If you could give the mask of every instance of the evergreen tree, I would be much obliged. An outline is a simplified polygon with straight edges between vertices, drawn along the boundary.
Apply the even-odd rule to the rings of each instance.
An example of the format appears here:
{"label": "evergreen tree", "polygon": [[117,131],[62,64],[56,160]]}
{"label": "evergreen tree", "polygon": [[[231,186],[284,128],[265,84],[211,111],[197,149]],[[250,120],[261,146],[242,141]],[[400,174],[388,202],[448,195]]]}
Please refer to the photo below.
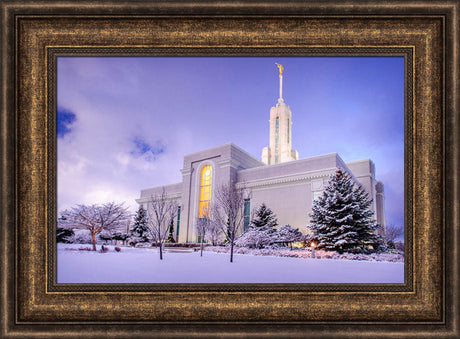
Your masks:
{"label": "evergreen tree", "polygon": [[328,185],[325,188],[322,195],[313,202],[310,227],[314,233],[319,242],[317,247],[333,250],[340,252],[361,252],[366,249],[371,245],[375,249],[382,243],[381,238],[377,235],[375,231],[378,226],[373,218],[374,212],[369,209],[372,201],[361,185],[356,185],[350,177],[340,169],[330,178]]}
{"label": "evergreen tree", "polygon": [[59,244],[59,242],[64,243],[71,243],[71,239],[74,235],[74,231],[70,228],[71,229],[64,227],[65,223],[67,220],[65,216],[61,215],[62,216],[58,218],[57,223],[56,236],[56,240]]}
{"label": "evergreen tree", "polygon": [[266,206],[263,202],[256,211],[254,217],[251,221],[251,227],[256,228],[266,228],[274,231],[274,227],[278,226],[278,221],[275,214],[273,213],[271,209]]}
{"label": "evergreen tree", "polygon": [[124,241],[128,238],[128,234],[121,232],[114,232],[111,239],[113,240],[120,241]]}
{"label": "evergreen tree", "polygon": [[373,219],[374,213],[370,208],[372,201],[369,197],[368,193],[364,190],[362,186],[356,185],[354,189],[354,194],[359,207],[355,212],[354,220],[356,220],[356,224],[355,228],[358,234],[359,239],[362,239],[365,245],[371,245],[375,249],[380,249],[384,244],[384,239],[377,233],[377,229],[381,226]]}
{"label": "evergreen tree", "polygon": [[171,220],[169,227],[169,235],[168,233],[167,243],[175,243],[174,236],[173,237],[174,229],[174,220]]}
{"label": "evergreen tree", "polygon": [[139,242],[147,242],[148,240],[148,236],[147,238],[148,233],[147,220],[146,210],[141,206],[140,206],[135,216],[133,225],[129,232],[131,236],[139,238]]}
{"label": "evergreen tree", "polygon": [[72,242],[68,239],[74,235],[74,233],[72,229],[67,229],[58,227],[56,231],[56,241],[59,243],[70,243]]}

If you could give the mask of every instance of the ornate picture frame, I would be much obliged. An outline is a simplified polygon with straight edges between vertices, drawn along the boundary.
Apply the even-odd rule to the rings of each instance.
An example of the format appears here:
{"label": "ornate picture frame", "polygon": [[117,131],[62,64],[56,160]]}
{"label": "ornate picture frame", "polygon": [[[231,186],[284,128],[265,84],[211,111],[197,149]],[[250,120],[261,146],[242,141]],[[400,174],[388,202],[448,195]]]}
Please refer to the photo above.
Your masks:
{"label": "ornate picture frame", "polygon": [[[345,3],[251,2],[244,4],[184,2],[139,2],[127,3],[105,2],[52,2],[39,6],[33,1],[2,1],[2,214],[1,261],[1,334],[5,337],[103,337],[182,337],[233,337],[237,336],[292,337],[388,337],[393,335],[425,337],[436,334],[451,337],[459,336],[458,269],[459,262],[458,167],[458,26],[459,4],[454,2],[403,3]],[[56,203],[55,60],[59,55],[75,55],[80,53],[86,55],[341,55],[404,55],[406,62],[405,182],[406,259],[405,284],[349,285],[345,284],[237,285],[117,285],[55,284],[55,243]]]}

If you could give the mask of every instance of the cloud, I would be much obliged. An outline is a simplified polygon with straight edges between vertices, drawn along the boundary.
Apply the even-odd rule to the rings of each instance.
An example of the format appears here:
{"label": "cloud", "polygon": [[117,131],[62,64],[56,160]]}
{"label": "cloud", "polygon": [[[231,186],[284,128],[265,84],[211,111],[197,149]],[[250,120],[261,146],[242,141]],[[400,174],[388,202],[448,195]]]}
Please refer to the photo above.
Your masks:
{"label": "cloud", "polygon": [[130,152],[131,155],[138,157],[143,156],[148,161],[155,161],[159,156],[165,152],[165,147],[160,140],[156,141],[154,145],[150,144],[142,137],[136,136],[133,141],[134,147]]}
{"label": "cloud", "polygon": [[72,125],[76,120],[76,115],[72,111],[62,108],[58,108],[57,113],[57,134],[58,138],[61,138],[71,132],[71,129]]}
{"label": "cloud", "polygon": [[400,205],[403,200],[404,153],[403,146],[404,110],[403,79],[404,63],[395,58],[149,58],[58,57],[58,209],[67,208],[75,204],[94,202],[98,199],[111,200],[122,199],[135,211],[141,189],[180,182],[184,155],[226,143],[233,142],[256,157],[260,157],[262,147],[268,146],[268,123],[270,107],[276,104],[278,93],[278,70],[273,62],[280,62],[285,68],[283,97],[292,110],[293,131],[292,135],[293,147],[299,151],[300,158],[337,151],[346,162],[370,157],[376,164],[377,179],[384,182],[386,194],[387,219],[401,219],[404,212]]}
{"label": "cloud", "polygon": [[146,128],[138,128],[138,122],[132,119],[129,114],[118,112],[114,109],[112,114],[106,114],[94,108],[81,103],[71,108],[79,118],[72,125],[72,138],[59,138],[58,147],[58,210],[66,209],[76,204],[85,203],[102,203],[108,201],[124,201],[133,212],[137,207],[135,200],[139,197],[140,189],[178,182],[182,179],[180,171],[182,165],[184,152],[188,151],[193,143],[188,139],[191,133],[181,128],[177,128],[175,133],[170,132],[166,137],[162,137],[163,132],[161,126],[151,125]]}

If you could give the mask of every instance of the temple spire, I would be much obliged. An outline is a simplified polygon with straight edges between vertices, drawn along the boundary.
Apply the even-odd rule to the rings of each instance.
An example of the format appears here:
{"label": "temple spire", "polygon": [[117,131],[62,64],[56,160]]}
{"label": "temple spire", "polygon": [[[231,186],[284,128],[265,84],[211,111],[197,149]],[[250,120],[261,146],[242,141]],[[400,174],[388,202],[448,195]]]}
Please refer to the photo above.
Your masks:
{"label": "temple spire", "polygon": [[269,146],[262,149],[262,161],[268,165],[277,164],[298,159],[298,152],[292,149],[292,114],[289,106],[285,104],[282,95],[283,66],[277,63],[275,63],[279,70],[279,79],[280,83],[279,92],[279,98],[275,107],[271,107],[270,112],[269,128],[270,132],[269,137]]}
{"label": "temple spire", "polygon": [[283,102],[282,91],[283,80],[283,76],[282,73],[284,68],[281,64],[275,63],[279,69],[279,97],[278,102],[281,103]]}

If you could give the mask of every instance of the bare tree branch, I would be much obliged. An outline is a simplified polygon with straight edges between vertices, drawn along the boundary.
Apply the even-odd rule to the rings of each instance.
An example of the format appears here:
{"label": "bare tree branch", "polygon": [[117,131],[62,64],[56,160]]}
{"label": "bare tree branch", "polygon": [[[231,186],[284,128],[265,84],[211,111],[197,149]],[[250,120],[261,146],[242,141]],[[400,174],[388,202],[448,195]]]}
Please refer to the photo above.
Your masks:
{"label": "bare tree branch", "polygon": [[169,228],[169,224],[176,218],[178,210],[178,205],[176,201],[168,198],[164,187],[161,194],[153,195],[150,200],[150,205],[148,211],[149,216],[147,225],[150,232],[155,241],[159,243],[160,259],[163,259],[163,246],[166,241]]}
{"label": "bare tree branch", "polygon": [[212,209],[212,218],[220,227],[231,247],[230,254],[230,262],[233,262],[233,250],[235,239],[240,232],[244,223],[244,203],[245,197],[249,195],[244,185],[240,184],[238,189],[234,183],[231,183],[227,185],[221,185],[216,188],[214,196],[214,203]]}
{"label": "bare tree branch", "polygon": [[211,222],[208,216],[209,214],[208,210],[206,208],[203,214],[206,217],[198,218],[197,218],[195,226],[196,232],[200,239],[200,256],[202,256],[203,252],[203,245],[207,231],[210,228]]}
{"label": "bare tree branch", "polygon": [[92,238],[93,250],[96,250],[96,234],[104,230],[119,230],[123,228],[127,220],[131,217],[127,209],[121,204],[110,202],[100,205],[85,205],[81,204],[68,210],[63,211],[58,221],[59,222],[58,226],[64,228],[73,228],[86,229],[90,231]]}
{"label": "bare tree branch", "polygon": [[404,234],[404,227],[400,225],[399,226],[392,224],[388,224],[385,229],[385,233],[384,237],[387,244],[394,245],[394,243],[395,239]]}

